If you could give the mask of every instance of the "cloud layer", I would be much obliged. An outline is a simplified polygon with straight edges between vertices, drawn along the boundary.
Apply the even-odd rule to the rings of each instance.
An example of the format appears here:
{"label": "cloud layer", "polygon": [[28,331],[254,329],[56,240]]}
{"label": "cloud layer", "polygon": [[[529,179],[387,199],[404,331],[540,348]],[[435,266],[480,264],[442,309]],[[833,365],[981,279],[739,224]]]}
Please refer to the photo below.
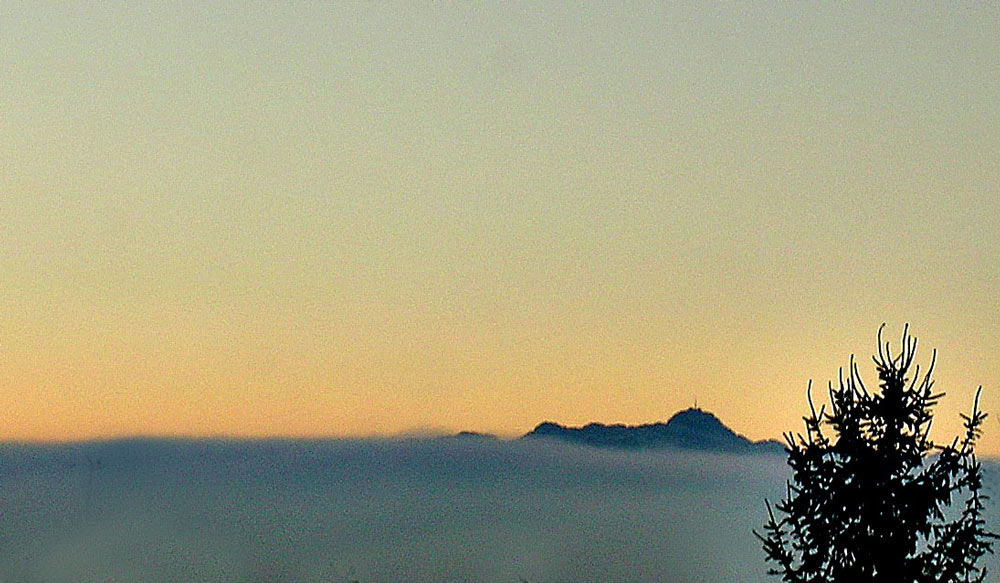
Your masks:
{"label": "cloud layer", "polygon": [[736,456],[673,451],[625,452],[589,449],[558,443],[451,438],[406,440],[221,442],[129,441],[44,447],[9,446],[0,452],[0,486],[4,511],[0,517],[0,580],[60,582],[358,582],[620,582],[766,581],[765,564],[750,530],[763,522],[763,499],[781,496],[786,470],[781,456]]}

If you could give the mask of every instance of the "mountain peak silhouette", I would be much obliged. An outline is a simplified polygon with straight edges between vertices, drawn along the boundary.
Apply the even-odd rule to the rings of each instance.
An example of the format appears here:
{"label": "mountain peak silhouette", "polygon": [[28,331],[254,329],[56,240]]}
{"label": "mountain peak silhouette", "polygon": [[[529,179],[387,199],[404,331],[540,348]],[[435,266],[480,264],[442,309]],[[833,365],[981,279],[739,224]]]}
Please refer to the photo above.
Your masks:
{"label": "mountain peak silhouette", "polygon": [[697,408],[689,408],[676,413],[665,423],[659,422],[650,424],[636,425],[590,423],[582,427],[568,427],[549,421],[544,422],[522,437],[527,438],[551,438],[596,447],[609,447],[629,449],[661,448],[666,447],[696,450],[738,453],[760,453],[783,452],[783,447],[779,442],[771,440],[755,442],[735,432],[724,424],[713,413]]}

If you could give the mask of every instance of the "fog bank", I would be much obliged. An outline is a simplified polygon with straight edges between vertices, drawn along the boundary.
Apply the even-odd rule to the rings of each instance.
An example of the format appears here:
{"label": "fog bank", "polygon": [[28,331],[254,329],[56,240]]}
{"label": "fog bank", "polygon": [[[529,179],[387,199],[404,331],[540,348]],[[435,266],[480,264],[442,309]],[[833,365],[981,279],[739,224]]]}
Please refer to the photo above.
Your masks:
{"label": "fog bank", "polygon": [[767,579],[760,549],[750,531],[764,521],[763,499],[780,497],[787,472],[781,455],[726,455],[665,450],[652,452],[602,450],[540,440],[510,442],[473,438],[389,440],[244,442],[136,440],[53,446],[3,446],[0,450],[0,546],[0,580],[15,582],[261,582],[505,582],[762,582]]}

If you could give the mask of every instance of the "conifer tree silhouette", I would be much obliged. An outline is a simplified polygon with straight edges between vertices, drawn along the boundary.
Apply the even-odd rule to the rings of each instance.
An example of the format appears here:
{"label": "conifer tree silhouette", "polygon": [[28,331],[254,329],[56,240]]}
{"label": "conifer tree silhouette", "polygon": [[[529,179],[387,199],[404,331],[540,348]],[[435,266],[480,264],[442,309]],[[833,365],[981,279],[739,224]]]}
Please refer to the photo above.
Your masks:
{"label": "conifer tree silhouette", "polygon": [[888,343],[882,344],[882,325],[878,332],[878,354],[873,356],[881,390],[868,392],[852,355],[846,377],[841,369],[838,386],[829,385],[829,413],[825,405],[817,411],[808,390],[809,415],[805,417],[805,434],[785,434],[788,462],[793,474],[785,498],[773,507],[766,501],[768,517],[762,533],[754,531],[766,554],[766,560],[775,564],[768,572],[789,583],[907,582],[912,583],[983,581],[987,570],[977,564],[982,555],[991,551],[993,534],[985,528],[982,469],[973,452],[986,415],[978,409],[981,387],[977,390],[971,415],[963,415],[965,432],[944,447],[929,440],[933,408],[944,393],[933,393],[934,354],[923,378],[918,365],[909,376],[918,343],[904,326],[900,352],[893,356]]}

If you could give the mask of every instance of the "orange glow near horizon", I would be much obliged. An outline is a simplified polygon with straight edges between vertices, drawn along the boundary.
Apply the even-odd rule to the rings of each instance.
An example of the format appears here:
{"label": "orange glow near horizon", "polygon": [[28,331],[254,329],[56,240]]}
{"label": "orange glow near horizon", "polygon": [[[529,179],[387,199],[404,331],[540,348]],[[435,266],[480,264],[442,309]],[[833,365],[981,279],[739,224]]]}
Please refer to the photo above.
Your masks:
{"label": "orange glow near horizon", "polygon": [[0,325],[0,439],[49,441],[134,436],[363,436],[467,430],[518,436],[546,419],[566,424],[655,422],[697,402],[739,433],[761,440],[801,429],[807,381],[814,380],[817,401],[853,352],[869,384],[876,382],[869,360],[881,322],[894,344],[905,321],[920,341],[919,362],[938,349],[937,387],[947,393],[933,425],[941,439],[955,434],[979,384],[989,418],[980,451],[1000,456],[1000,292],[1000,112],[1000,14],[992,6],[762,6],[748,10],[639,4],[625,12],[590,6],[573,10],[543,5],[462,6],[160,7],[142,11],[104,5],[82,10],[14,4],[4,8],[4,105],[0,133],[6,147],[0,170],[0,296],[6,301]]}

